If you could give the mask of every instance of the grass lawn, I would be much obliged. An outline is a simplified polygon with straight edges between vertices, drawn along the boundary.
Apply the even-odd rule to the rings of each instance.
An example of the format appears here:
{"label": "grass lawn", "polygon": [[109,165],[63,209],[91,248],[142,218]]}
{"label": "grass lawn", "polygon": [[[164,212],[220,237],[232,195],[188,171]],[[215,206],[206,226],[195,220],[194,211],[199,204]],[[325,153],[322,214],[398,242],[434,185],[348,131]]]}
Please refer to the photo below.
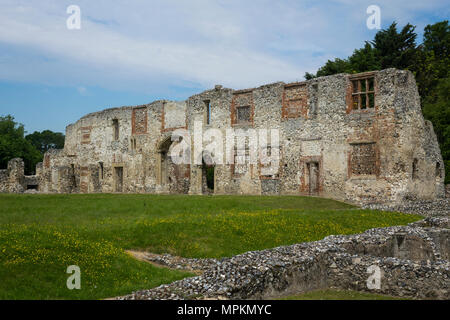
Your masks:
{"label": "grass lawn", "polygon": [[[421,219],[417,216],[358,209],[347,204],[327,199],[290,196],[275,197],[241,196],[169,196],[147,195],[0,195],[0,299],[90,299],[103,298],[126,294],[139,289],[145,289],[186,277],[188,273],[160,268],[135,260],[123,251],[129,249],[147,250],[156,253],[167,253],[188,257],[225,257],[249,251],[321,239],[327,235],[360,233],[370,228],[405,224]],[[81,290],[67,290],[66,285],[68,265],[78,265],[81,270]]]}
{"label": "grass lawn", "polygon": [[406,300],[410,300],[406,298],[401,298],[382,295],[372,293],[362,292],[348,290],[326,289],[328,290],[321,290],[313,291],[294,296],[284,297],[279,300]]}

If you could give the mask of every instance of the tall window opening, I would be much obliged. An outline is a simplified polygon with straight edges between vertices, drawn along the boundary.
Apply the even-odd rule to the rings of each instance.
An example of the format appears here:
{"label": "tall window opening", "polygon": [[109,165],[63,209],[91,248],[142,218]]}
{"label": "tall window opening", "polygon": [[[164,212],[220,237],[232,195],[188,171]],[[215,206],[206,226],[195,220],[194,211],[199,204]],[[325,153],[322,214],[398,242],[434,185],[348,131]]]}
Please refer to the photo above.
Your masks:
{"label": "tall window opening", "polygon": [[374,77],[367,77],[365,78],[356,79],[351,81],[352,85],[352,110],[360,110],[371,109],[375,107],[375,82]]}
{"label": "tall window opening", "polygon": [[414,180],[418,178],[418,159],[414,158],[412,165],[412,179]]}
{"label": "tall window opening", "polygon": [[113,119],[113,136],[115,141],[119,140],[119,123],[118,119]]}
{"label": "tall window opening", "polygon": [[441,178],[442,176],[442,172],[440,162],[436,162],[436,166],[435,175],[437,178]]}
{"label": "tall window opening", "polygon": [[75,165],[73,164],[71,164],[71,183],[73,188],[77,187],[76,186],[76,182],[75,169]]}
{"label": "tall window opening", "polygon": [[99,176],[102,181],[104,178],[104,166],[103,162],[99,162]]}
{"label": "tall window opening", "polygon": [[205,121],[207,125],[211,124],[211,105],[210,100],[206,100],[204,101],[205,105]]}

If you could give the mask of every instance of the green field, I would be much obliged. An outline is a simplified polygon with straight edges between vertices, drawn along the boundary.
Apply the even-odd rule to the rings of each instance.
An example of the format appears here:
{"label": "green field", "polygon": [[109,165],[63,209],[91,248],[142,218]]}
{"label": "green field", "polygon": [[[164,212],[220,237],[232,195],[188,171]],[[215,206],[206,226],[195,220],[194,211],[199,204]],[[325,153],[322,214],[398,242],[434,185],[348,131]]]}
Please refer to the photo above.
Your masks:
{"label": "green field", "polygon": [[[249,251],[321,239],[327,235],[360,233],[370,228],[405,224],[421,219],[417,216],[359,209],[347,204],[327,199],[290,196],[277,197],[239,196],[168,196],[146,195],[103,195],[0,195],[0,299],[97,299],[126,294],[139,289],[146,289],[186,277],[188,273],[156,267],[136,260],[125,253],[126,249],[145,250],[156,253],[167,253],[187,257],[225,257]],[[77,265],[81,268],[82,290],[67,290],[66,285],[68,265]]]}

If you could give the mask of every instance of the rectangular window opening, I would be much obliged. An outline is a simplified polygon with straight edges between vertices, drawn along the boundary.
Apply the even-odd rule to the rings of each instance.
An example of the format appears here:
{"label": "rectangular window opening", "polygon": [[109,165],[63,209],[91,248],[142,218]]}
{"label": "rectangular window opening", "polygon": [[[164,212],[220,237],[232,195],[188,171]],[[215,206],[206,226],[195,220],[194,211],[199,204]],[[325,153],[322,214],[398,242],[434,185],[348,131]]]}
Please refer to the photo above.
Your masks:
{"label": "rectangular window opening", "polygon": [[360,110],[373,109],[375,106],[375,88],[374,77],[369,77],[361,79],[351,81],[352,89],[352,110]]}
{"label": "rectangular window opening", "polygon": [[414,180],[418,179],[419,172],[418,167],[418,159],[416,158],[413,159],[412,168],[412,179]]}
{"label": "rectangular window opening", "polygon": [[238,124],[242,124],[249,123],[251,119],[250,111],[251,112],[250,106],[241,106],[236,108],[236,116],[237,122]]}
{"label": "rectangular window opening", "polygon": [[376,152],[375,143],[359,143],[352,145],[351,164],[351,171],[353,175],[376,175]]}
{"label": "rectangular window opening", "polygon": [[119,120],[117,119],[113,119],[113,136],[115,141],[119,140]]}
{"label": "rectangular window opening", "polygon": [[361,109],[366,109],[366,103],[367,99],[366,95],[361,95]]}
{"label": "rectangular window opening", "polygon": [[206,108],[206,114],[205,116],[206,124],[211,124],[211,105],[210,100],[206,100],[204,101]]}
{"label": "rectangular window opening", "polygon": [[104,178],[104,166],[103,162],[99,162],[99,172],[100,170],[99,175],[101,180],[105,179]]}

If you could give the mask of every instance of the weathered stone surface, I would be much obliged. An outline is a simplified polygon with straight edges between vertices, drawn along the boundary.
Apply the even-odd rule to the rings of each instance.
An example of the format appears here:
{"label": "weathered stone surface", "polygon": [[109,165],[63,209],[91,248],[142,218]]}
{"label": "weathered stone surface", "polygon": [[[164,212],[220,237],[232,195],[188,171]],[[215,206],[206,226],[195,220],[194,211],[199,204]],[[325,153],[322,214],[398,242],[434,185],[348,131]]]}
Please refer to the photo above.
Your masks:
{"label": "weathered stone surface", "polygon": [[[204,271],[203,275],[178,281],[149,290],[139,291],[117,299],[264,299],[296,294],[318,289],[333,288],[346,289],[420,299],[450,299],[450,266],[449,261],[450,221],[448,217],[430,218],[409,225],[369,230],[362,234],[346,236],[330,236],[320,241],[298,244],[260,251],[248,252],[231,258],[215,259],[194,259],[178,258],[167,255],[148,255],[148,260],[173,268]],[[380,269],[380,288],[369,288],[367,283],[373,267]]]}
{"label": "weathered stone surface", "polygon": [[[445,196],[443,161],[431,123],[423,119],[416,83],[411,72],[389,69],[355,75],[341,74],[319,78],[299,83],[286,84],[281,82],[250,89],[236,91],[218,86],[180,102],[158,101],[142,106],[115,108],[89,114],[67,127],[64,150],[52,150],[45,155],[44,162],[38,171],[40,192],[74,193],[113,192],[136,193],[180,193],[203,194],[212,192],[206,187],[205,167],[197,163],[177,165],[170,160],[169,153],[178,142],[170,138],[175,129],[187,128],[193,137],[194,123],[199,120],[205,129],[216,128],[222,132],[224,146],[227,129],[232,128],[247,133],[249,129],[278,129],[280,134],[280,159],[276,173],[266,173],[266,165],[252,163],[238,164],[216,164],[214,168],[214,194],[313,194],[347,201],[368,203],[389,201],[399,203],[406,199],[426,199],[431,200]],[[250,154],[247,146],[225,151],[224,158],[245,159]],[[190,152],[193,159],[202,153],[192,140]],[[2,187],[1,189],[20,193],[20,189]]]}

